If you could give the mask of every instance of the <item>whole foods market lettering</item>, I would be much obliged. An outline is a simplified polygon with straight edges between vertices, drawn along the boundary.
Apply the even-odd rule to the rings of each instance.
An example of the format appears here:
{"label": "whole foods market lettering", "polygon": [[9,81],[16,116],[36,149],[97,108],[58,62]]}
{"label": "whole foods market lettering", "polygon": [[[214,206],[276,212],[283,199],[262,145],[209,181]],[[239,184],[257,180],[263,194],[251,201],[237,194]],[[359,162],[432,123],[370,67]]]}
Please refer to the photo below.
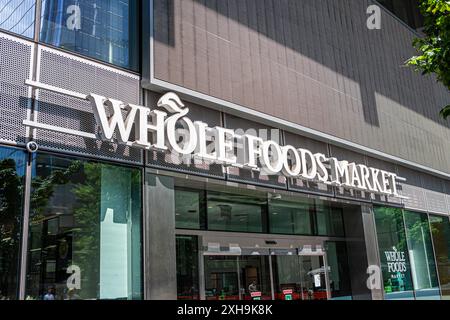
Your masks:
{"label": "whole foods market lettering", "polygon": [[403,278],[404,274],[407,270],[405,252],[401,251],[398,251],[394,246],[393,251],[386,251],[384,252],[386,260],[388,271],[391,275],[391,278]]}
{"label": "whole foods market lettering", "polygon": [[[400,178],[394,173],[356,163],[327,156],[321,153],[313,153],[309,150],[288,145],[282,146],[278,143],[270,140],[266,141],[256,136],[247,134],[237,134],[234,130],[218,126],[212,127],[201,121],[192,121],[188,116],[189,110],[175,93],[171,92],[164,94],[153,108],[127,103],[95,94],[84,95],[27,80],[28,85],[72,96],[90,101],[99,130],[99,135],[57,127],[32,121],[25,120],[23,124],[32,127],[67,133],[126,145],[135,148],[168,152],[191,156],[209,163],[216,163],[259,171],[267,175],[283,175],[289,178],[295,178],[395,197],[400,197],[397,191],[397,182]],[[236,157],[236,149],[238,145],[244,147],[244,159]]]}

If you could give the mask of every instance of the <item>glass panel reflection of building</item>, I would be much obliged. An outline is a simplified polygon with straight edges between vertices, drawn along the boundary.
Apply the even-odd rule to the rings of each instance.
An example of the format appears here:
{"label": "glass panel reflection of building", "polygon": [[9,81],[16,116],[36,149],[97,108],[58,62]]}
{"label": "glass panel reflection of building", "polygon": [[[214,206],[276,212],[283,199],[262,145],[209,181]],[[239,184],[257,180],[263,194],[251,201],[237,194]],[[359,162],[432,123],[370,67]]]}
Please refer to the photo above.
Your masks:
{"label": "glass panel reflection of building", "polygon": [[119,1],[105,0],[42,0],[42,23],[40,33],[40,41],[116,65],[136,70],[137,59],[134,59],[136,41],[137,27],[136,11],[137,1],[133,0],[123,0]]}
{"label": "glass panel reflection of building", "polygon": [[0,29],[6,30],[32,39],[34,32],[35,0],[0,0]]}

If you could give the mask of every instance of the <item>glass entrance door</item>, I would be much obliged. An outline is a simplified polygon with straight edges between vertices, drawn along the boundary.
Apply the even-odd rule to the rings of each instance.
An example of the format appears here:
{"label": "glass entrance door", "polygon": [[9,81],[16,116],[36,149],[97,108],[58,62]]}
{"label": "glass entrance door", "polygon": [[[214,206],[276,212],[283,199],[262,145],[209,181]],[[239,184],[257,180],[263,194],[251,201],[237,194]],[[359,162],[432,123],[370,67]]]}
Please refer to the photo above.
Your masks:
{"label": "glass entrance door", "polygon": [[280,300],[324,300],[328,299],[327,279],[328,275],[325,268],[323,256],[310,256],[278,255],[273,257],[272,256],[273,266],[275,299]]}
{"label": "glass entrance door", "polygon": [[257,256],[219,256],[213,255],[204,257],[205,283],[205,298],[208,300],[271,300],[271,292],[269,257],[267,255]]}
{"label": "glass entrance door", "polygon": [[206,300],[269,300],[273,298],[279,300],[325,300],[329,298],[329,283],[325,255],[298,255],[288,251],[288,255],[272,251],[270,255],[204,255],[204,266],[205,296]]}
{"label": "glass entrance door", "polygon": [[204,256],[205,282],[205,300],[240,300],[240,292],[239,275],[237,265],[237,256]]}
{"label": "glass entrance door", "polygon": [[269,256],[265,255],[261,255],[259,256],[239,256],[238,262],[241,282],[241,300],[272,300],[272,294],[270,276]]}

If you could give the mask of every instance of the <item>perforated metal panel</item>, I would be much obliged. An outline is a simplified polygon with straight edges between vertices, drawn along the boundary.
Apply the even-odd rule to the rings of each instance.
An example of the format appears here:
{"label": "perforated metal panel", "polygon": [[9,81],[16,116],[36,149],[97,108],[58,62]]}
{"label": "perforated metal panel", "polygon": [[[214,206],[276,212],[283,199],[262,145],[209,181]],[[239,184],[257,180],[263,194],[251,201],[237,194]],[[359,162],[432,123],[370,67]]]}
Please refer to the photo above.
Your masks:
{"label": "perforated metal panel", "polygon": [[402,189],[398,192],[403,196],[410,198],[408,199],[404,199],[403,202],[404,206],[408,209],[412,209],[427,210],[426,200],[425,195],[423,188],[410,185],[406,184],[402,184]]}
{"label": "perforated metal panel", "polygon": [[263,186],[272,187],[276,188],[287,189],[287,179],[283,176],[270,176],[262,174],[259,172],[246,169],[242,169],[233,167],[229,167],[227,177],[228,175],[228,180],[237,182]]}
{"label": "perforated metal panel", "polygon": [[429,212],[440,213],[448,214],[446,213],[448,213],[447,209],[446,196],[445,194],[432,191],[425,191],[425,194],[427,202],[427,207]]}
{"label": "perforated metal panel", "polygon": [[444,180],[430,175],[428,174],[422,173],[420,174],[422,186],[424,190],[426,200],[427,208],[429,212],[438,213],[447,213],[447,207]]}
{"label": "perforated metal panel", "polygon": [[[369,157],[366,157],[367,163],[368,166],[387,171],[388,172],[397,173],[397,167],[395,164]],[[372,194],[371,197],[374,202],[389,204],[401,205],[403,201],[399,198],[386,196],[387,195],[382,195]],[[400,187],[400,184],[397,184],[397,188]]]}
{"label": "perforated metal panel", "polygon": [[166,170],[170,170],[189,174],[212,177],[217,178],[223,178],[225,177],[222,165],[214,164],[208,164],[204,162],[196,163],[189,157],[186,158],[191,162],[188,165],[188,161],[178,157],[174,156],[167,152],[148,151],[147,154],[147,166]]}
{"label": "perforated metal panel", "polygon": [[321,183],[312,182],[310,181],[306,181],[299,179],[288,179],[288,188],[289,190],[300,191],[309,192],[313,193],[326,195],[330,196],[334,195],[334,189],[332,186]]}
{"label": "perforated metal panel", "polygon": [[26,141],[26,128],[21,122],[26,119],[31,107],[31,89],[24,85],[24,81],[30,77],[32,65],[32,54],[33,44],[16,38],[11,36],[0,33],[0,129],[0,141],[15,144],[24,144]]}
{"label": "perforated metal panel", "polygon": [[[85,94],[94,93],[110,98],[118,99],[127,103],[138,104],[140,91],[139,77],[128,73],[51,49],[39,46],[38,71],[38,81],[61,88]],[[43,90],[38,90],[37,110],[36,114],[38,122],[59,126],[66,128],[94,133],[98,132],[92,108],[87,101],[71,98]],[[114,160],[118,160],[135,163],[142,163],[142,150],[106,142],[38,129],[36,133],[35,138],[42,148]]]}

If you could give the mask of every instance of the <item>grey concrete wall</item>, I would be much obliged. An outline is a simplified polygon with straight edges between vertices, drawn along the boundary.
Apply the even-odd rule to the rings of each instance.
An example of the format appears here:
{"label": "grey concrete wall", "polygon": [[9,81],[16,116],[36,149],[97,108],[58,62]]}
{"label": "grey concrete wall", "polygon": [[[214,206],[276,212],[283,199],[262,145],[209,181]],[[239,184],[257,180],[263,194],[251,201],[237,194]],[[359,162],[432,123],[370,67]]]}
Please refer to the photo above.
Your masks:
{"label": "grey concrete wall", "polygon": [[438,117],[438,109],[450,101],[450,94],[431,77],[424,77],[403,66],[404,61],[415,53],[411,43],[415,34],[386,10],[382,9],[381,30],[368,30],[366,8],[376,2],[369,0],[155,0],[155,40],[154,44],[155,64],[154,73],[157,78],[311,128],[393,155],[446,172],[450,172],[450,125]]}

